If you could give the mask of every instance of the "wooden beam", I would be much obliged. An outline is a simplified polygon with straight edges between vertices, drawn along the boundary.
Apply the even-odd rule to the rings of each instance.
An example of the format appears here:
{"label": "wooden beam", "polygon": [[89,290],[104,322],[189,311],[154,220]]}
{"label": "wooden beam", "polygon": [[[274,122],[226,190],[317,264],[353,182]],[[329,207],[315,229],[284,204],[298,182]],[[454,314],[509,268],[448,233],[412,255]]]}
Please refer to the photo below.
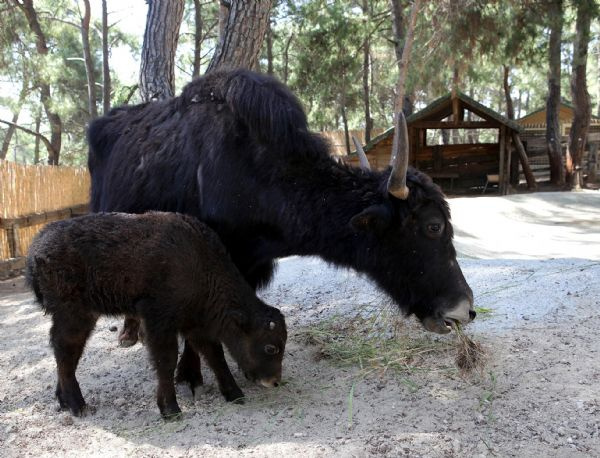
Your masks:
{"label": "wooden beam", "polygon": [[29,227],[47,222],[69,218],[73,216],[78,216],[89,212],[89,204],[83,204],[75,206],[41,213],[34,213],[14,218],[0,218],[0,228],[9,229],[15,225],[22,227]]}
{"label": "wooden beam", "polygon": [[468,129],[491,128],[498,128],[503,124],[492,121],[460,121],[456,122],[430,121],[417,121],[411,124],[411,128],[424,129]]}
{"label": "wooden beam", "polygon": [[452,100],[452,106],[453,122],[455,125],[459,123],[459,100],[457,97],[453,97]]}
{"label": "wooden beam", "polygon": [[498,170],[499,180],[499,189],[501,195],[505,195],[506,191],[504,188],[504,167],[505,145],[506,135],[504,126],[500,127],[499,150]]}
{"label": "wooden beam", "polygon": [[528,158],[522,143],[518,134],[513,131],[512,135],[515,146],[517,150],[522,167],[527,183],[528,189],[533,190],[537,189],[537,184],[534,176],[528,161]]}

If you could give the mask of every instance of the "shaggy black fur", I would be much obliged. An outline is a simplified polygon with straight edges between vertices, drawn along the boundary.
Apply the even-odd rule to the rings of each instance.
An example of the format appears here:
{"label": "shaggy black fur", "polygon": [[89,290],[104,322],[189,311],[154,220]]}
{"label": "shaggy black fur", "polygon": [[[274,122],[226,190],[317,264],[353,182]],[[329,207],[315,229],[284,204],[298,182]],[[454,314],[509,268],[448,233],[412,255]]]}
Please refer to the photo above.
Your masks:
{"label": "shaggy black fur", "polygon": [[214,72],[189,83],[178,98],[132,107],[119,108],[93,122],[89,130],[89,164],[92,177],[92,210],[142,212],[151,209],[182,212],[197,216],[217,231],[245,278],[256,288],[267,283],[273,275],[274,259],[290,255],[316,255],[334,264],[351,267],[368,275],[408,314],[414,313],[421,319],[439,316],[462,300],[472,301],[472,293],[456,261],[448,206],[440,189],[425,175],[410,168],[408,174],[409,200],[400,202],[385,191],[390,172],[368,172],[338,164],[330,157],[327,144],[321,137],[308,131],[306,117],[299,102],[289,90],[273,78],[244,70]]}
{"label": "shaggy black fur", "polygon": [[[49,224],[38,235],[31,246],[27,260],[26,277],[44,311],[53,317],[50,338],[57,362],[58,378],[56,394],[62,408],[69,408],[74,415],[85,414],[86,405],[75,377],[75,371],[86,342],[99,316],[127,314],[142,319],[146,341],[158,375],[157,403],[163,416],[170,417],[181,412],[176,400],[173,377],[177,359],[177,333],[181,333],[197,352],[204,354],[218,381],[220,390],[228,401],[240,400],[244,395],[233,378],[224,358],[221,343],[225,344],[248,378],[269,385],[276,385],[281,377],[281,364],[287,335],[284,318],[278,310],[263,303],[241,276],[215,233],[194,217],[172,213],[151,212],[141,215],[100,213]],[[197,385],[202,382],[198,357],[189,362]]]}

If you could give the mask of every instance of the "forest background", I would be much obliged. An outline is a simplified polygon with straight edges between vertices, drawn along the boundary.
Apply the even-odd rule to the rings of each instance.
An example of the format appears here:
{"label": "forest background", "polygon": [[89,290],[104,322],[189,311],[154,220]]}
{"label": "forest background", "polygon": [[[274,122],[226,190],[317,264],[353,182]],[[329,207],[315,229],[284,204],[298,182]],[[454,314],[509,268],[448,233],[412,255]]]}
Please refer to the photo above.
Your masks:
{"label": "forest background", "polygon": [[[0,157],[18,162],[84,165],[87,157],[85,134],[87,122],[115,106],[147,100],[139,91],[141,51],[149,3],[142,0],[0,0]],[[408,115],[455,88],[510,118],[518,118],[547,105],[554,81],[559,81],[560,99],[572,101],[575,90],[589,92],[590,114],[600,116],[600,25],[597,0],[490,0],[444,0],[418,2],[410,66],[405,81],[404,110]],[[386,129],[392,125],[402,51],[405,43],[413,2],[397,0],[282,0],[274,1],[256,69],[272,74],[291,87],[305,106],[313,131],[364,130],[367,141],[375,129]],[[207,71],[223,29],[223,12],[230,2],[214,0],[180,0],[184,5],[175,54],[175,95],[190,79]],[[587,27],[584,68],[585,86],[572,87],[577,65],[581,65],[581,52],[576,49],[582,38],[582,27]]]}

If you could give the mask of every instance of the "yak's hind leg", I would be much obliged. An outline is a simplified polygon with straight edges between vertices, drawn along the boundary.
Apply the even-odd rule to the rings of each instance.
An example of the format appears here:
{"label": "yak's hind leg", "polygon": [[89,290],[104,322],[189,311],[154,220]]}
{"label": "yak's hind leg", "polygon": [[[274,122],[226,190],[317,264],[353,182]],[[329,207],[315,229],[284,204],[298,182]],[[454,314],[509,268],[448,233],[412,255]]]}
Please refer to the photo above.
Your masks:
{"label": "yak's hind leg", "polygon": [[158,381],[157,394],[157,404],[163,418],[168,420],[178,418],[181,413],[181,410],[177,403],[174,382],[174,374],[177,363],[178,350],[177,333],[175,327],[170,325],[167,317],[160,317],[160,312],[155,309],[146,301],[146,302],[141,308],[144,321],[144,326],[146,343],[154,364],[157,374]]}
{"label": "yak's hind leg", "polygon": [[70,410],[74,416],[84,416],[89,410],[82,395],[75,373],[86,342],[96,323],[96,318],[90,314],[84,313],[77,313],[84,307],[76,304],[71,307],[61,304],[61,311],[53,313],[53,324],[50,331],[50,341],[53,348],[57,365],[58,379],[56,394],[61,408]]}
{"label": "yak's hind leg", "polygon": [[235,402],[242,405],[244,401],[244,395],[232,375],[225,359],[222,344],[204,340],[196,337],[189,336],[188,340],[198,352],[202,353],[206,359],[207,363],[214,373],[218,383],[220,391],[228,402]]}
{"label": "yak's hind leg", "polygon": [[184,346],[180,359],[177,365],[176,378],[176,383],[188,383],[193,394],[195,394],[195,388],[203,384],[203,379],[201,371],[201,367],[199,354],[194,349],[192,345],[186,340]]}

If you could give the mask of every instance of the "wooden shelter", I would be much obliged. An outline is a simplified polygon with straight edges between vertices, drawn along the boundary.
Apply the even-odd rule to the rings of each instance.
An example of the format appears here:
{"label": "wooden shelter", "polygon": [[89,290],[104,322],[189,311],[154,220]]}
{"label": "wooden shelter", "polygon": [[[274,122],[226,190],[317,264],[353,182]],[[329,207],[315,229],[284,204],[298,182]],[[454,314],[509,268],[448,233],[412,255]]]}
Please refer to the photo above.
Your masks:
{"label": "wooden shelter", "polygon": [[[546,129],[546,106],[516,120],[523,130],[521,135],[525,148],[534,168],[541,178],[549,178],[549,162],[547,154]],[[586,150],[583,157],[582,168],[585,176],[593,180],[600,179],[600,118],[592,115],[586,143]],[[569,136],[574,115],[574,109],[572,105],[564,101],[559,104],[559,130],[562,149],[564,155],[569,140]]]}
{"label": "wooden shelter", "polygon": [[[498,183],[501,192],[506,194],[509,183],[518,184],[518,157],[513,150],[513,138],[521,132],[521,126],[474,100],[460,91],[439,98],[420,111],[407,118],[409,141],[409,163],[429,175],[446,189],[452,191],[457,187],[467,188],[475,186],[484,186],[491,182]],[[375,138],[364,148],[372,168],[383,169],[389,165],[393,135],[393,127]],[[355,153],[346,157],[346,162],[358,166],[358,158]]]}

